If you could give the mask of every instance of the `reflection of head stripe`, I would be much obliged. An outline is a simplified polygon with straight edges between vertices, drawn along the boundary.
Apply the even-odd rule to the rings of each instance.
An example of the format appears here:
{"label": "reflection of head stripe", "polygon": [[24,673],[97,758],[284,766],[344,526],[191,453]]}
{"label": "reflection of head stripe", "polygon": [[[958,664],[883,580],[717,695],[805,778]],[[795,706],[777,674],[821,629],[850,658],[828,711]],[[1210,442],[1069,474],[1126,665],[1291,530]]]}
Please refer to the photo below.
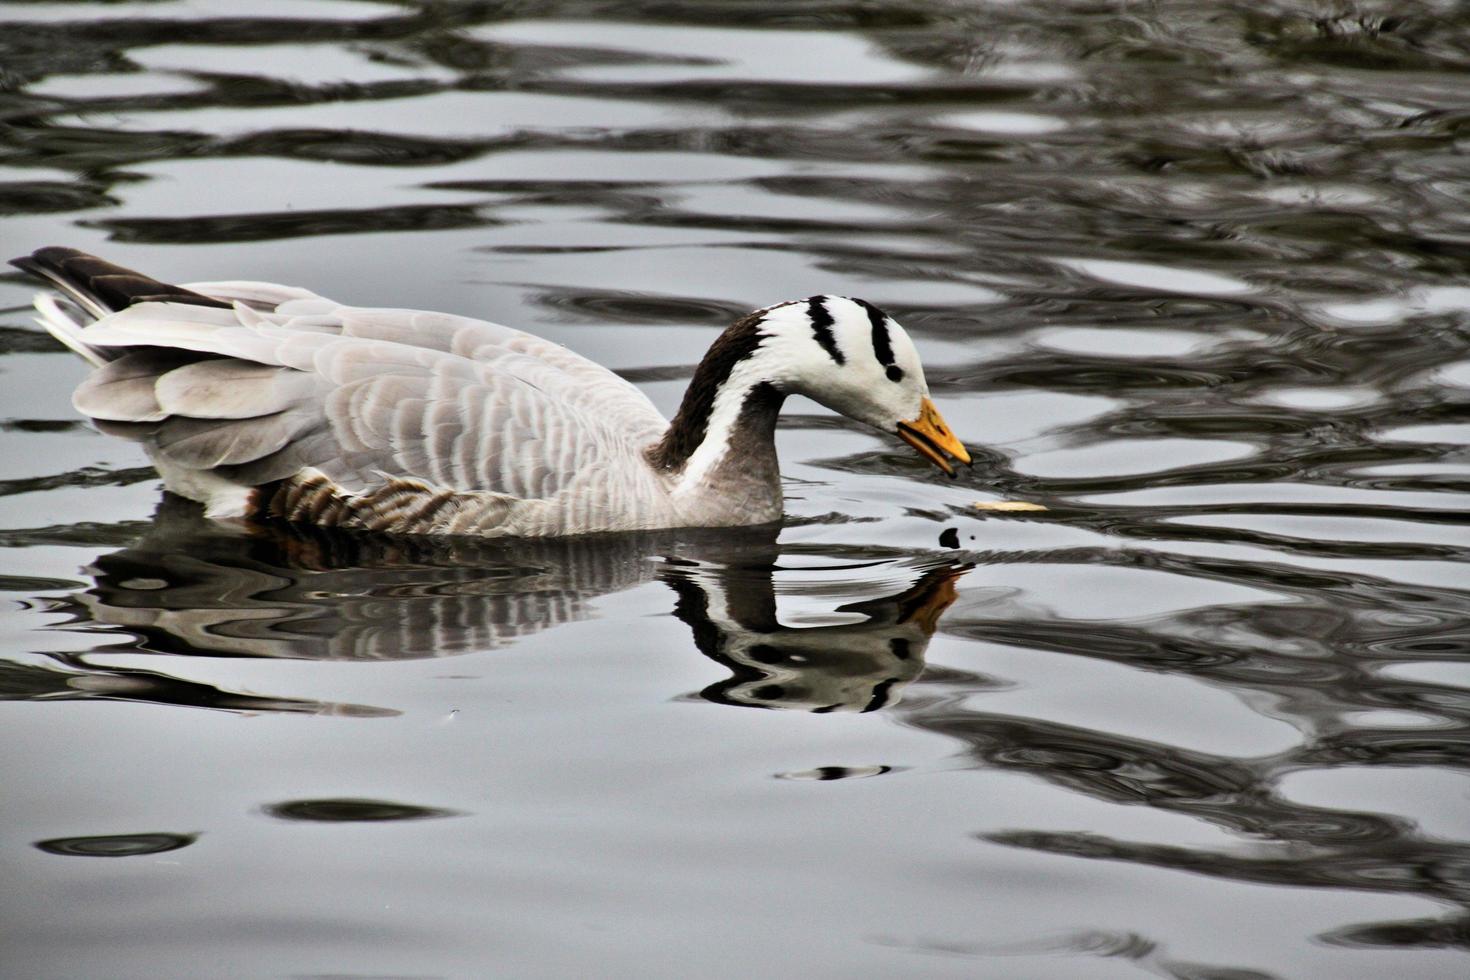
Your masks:
{"label": "reflection of head stripe", "polygon": [[823,296],[813,296],[808,301],[808,314],[817,341],[835,362],[840,365],[845,364],[845,357],[838,348],[831,329],[834,319],[826,307]]}
{"label": "reflection of head stripe", "polygon": [[894,365],[894,358],[887,323],[889,318],[874,305],[864,300],[854,298],[853,302],[865,309],[871,324],[872,340],[875,356],[882,365]]}
{"label": "reflection of head stripe", "polygon": [[899,678],[888,678],[875,686],[870,701],[860,711],[869,712],[881,709],[887,704],[892,693],[893,686],[899,682]]}

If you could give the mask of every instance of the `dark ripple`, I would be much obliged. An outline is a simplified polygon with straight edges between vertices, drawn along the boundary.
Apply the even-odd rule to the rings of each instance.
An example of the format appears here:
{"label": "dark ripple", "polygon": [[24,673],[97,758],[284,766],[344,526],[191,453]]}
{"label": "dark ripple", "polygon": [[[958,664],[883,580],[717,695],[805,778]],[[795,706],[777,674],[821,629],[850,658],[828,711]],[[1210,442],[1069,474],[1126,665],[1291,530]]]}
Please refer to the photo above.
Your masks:
{"label": "dark ripple", "polygon": [[485,140],[430,138],[391,133],[317,129],[278,129],[248,134],[218,144],[213,150],[217,155],[246,157],[271,156],[284,158],[379,166],[425,166],[454,163],[481,155],[492,145]]}
{"label": "dark ripple", "polygon": [[45,591],[76,588],[77,583],[63,579],[53,579],[30,576],[20,576],[0,574],[0,591],[26,592]]}
{"label": "dark ripple", "polygon": [[1094,359],[1077,359],[1070,362],[1066,355],[1051,354],[1044,365],[1014,367],[1009,369],[1002,366],[987,369],[991,384],[1064,391],[1069,390],[1118,392],[1139,390],[1216,388],[1248,373],[1244,365],[1231,369],[1231,373],[1215,373],[1163,363],[1109,363]]}
{"label": "dark ripple", "polygon": [[[661,323],[682,326],[694,324],[724,328],[745,311],[734,305],[707,298],[639,294],[627,292],[560,290],[538,296],[539,304],[551,310],[571,312],[576,318],[603,323],[613,322],[645,325]],[[692,374],[692,369],[665,369],[685,379]]]}
{"label": "dark ripple", "polygon": [[0,215],[80,210],[118,204],[117,200],[99,189],[82,185],[50,181],[0,182]]}
{"label": "dark ripple", "polygon": [[60,838],[38,841],[33,845],[44,852],[57,855],[112,858],[154,855],[180,849],[194,843],[200,834],[154,833],[137,834]]}
{"label": "dark ripple", "polygon": [[[1295,760],[1306,765],[1343,764],[1403,766],[1423,766],[1447,769],[1470,770],[1470,726],[1453,731],[1440,728],[1429,731],[1354,731],[1324,738],[1298,754]],[[1470,711],[1470,691],[1466,691],[1459,701],[1460,714]],[[1449,705],[1438,703],[1433,706],[1438,710],[1445,710]]]}
{"label": "dark ripple", "polygon": [[80,420],[28,419],[11,419],[0,422],[0,431],[31,433],[58,433],[79,431],[85,428],[85,423]]}
{"label": "dark ripple", "polygon": [[869,778],[897,771],[893,766],[882,765],[870,766],[854,766],[830,765],[808,770],[789,772],[777,774],[777,778],[788,780],[809,781],[833,781],[851,779]]}
{"label": "dark ripple", "polygon": [[[151,466],[112,470],[96,467],[87,467],[69,472],[38,477],[19,478],[0,481],[0,496],[35,493],[65,487],[108,486],[125,486],[158,478],[156,472]],[[0,537],[8,532],[0,531]]]}
{"label": "dark ripple", "polygon": [[[878,940],[882,945],[941,955],[986,956],[1007,956],[1049,954],[1074,954],[1143,960],[1152,956],[1158,949],[1158,943],[1136,933],[1087,930],[1053,938],[1010,943],[974,943],[926,939],[906,942],[894,940]],[[1209,977],[1220,978],[1225,975],[1214,971]]]}
{"label": "dark ripple", "polygon": [[327,798],[290,801],[261,807],[263,814],[280,820],[325,823],[373,823],[424,820],[464,815],[457,811],[382,800],[350,798]]}
{"label": "dark ripple", "polygon": [[1119,841],[1098,835],[1025,831],[1010,831],[978,835],[991,843],[1089,859],[1115,860],[1174,869],[1255,883],[1352,889],[1377,892],[1422,894],[1426,897],[1463,902],[1470,899],[1470,880],[1463,876],[1466,847],[1425,843],[1358,852],[1327,852],[1310,856],[1264,857],[1242,856],[1178,847]]}
{"label": "dark ripple", "polygon": [[1448,948],[1470,949],[1470,916],[1458,916],[1438,920],[1430,919],[1348,926],[1317,937],[1327,944],[1354,947],[1402,949],[1407,948],[1431,949]]}
{"label": "dark ripple", "polygon": [[1249,767],[1224,759],[1101,732],[1030,719],[1018,719],[978,712],[948,712],[934,708],[921,713],[923,728],[959,739],[977,762],[1008,769],[1033,772],[1049,780],[1099,798],[1126,804],[1146,803],[1170,809],[1197,809],[1231,801],[1239,803],[1258,778]]}
{"label": "dark ripple", "polygon": [[[0,327],[0,355],[15,353],[57,353],[54,339],[39,330],[9,327]],[[17,321],[21,318],[16,316]]]}
{"label": "dark ripple", "polygon": [[1349,9],[1327,16],[1310,18],[1297,11],[1253,11],[1246,16],[1251,41],[1285,63],[1313,62],[1363,70],[1439,70],[1464,71],[1470,68],[1470,60],[1463,49],[1433,50],[1443,42],[1434,20],[1411,7],[1391,15]]}
{"label": "dark ripple", "polygon": [[174,218],[105,219],[80,223],[86,226],[106,229],[117,241],[162,244],[245,242],[309,236],[375,232],[440,230],[491,225],[498,223],[472,205],[407,205],[357,210],[292,211],[287,213],[197,216]]}

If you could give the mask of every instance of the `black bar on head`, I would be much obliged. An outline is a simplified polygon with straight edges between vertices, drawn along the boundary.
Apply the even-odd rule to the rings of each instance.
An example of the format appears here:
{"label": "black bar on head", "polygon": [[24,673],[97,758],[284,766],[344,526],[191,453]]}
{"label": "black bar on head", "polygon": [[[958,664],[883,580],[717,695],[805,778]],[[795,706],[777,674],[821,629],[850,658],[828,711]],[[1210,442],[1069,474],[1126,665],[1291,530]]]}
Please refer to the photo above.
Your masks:
{"label": "black bar on head", "polygon": [[826,307],[824,297],[815,295],[807,300],[807,310],[816,339],[820,345],[838,365],[845,364],[845,357],[838,348],[831,328],[835,320]]}
{"label": "black bar on head", "polygon": [[889,319],[886,314],[868,301],[860,299],[852,300],[865,310],[870,321],[872,340],[875,356],[882,365],[893,365],[895,360],[887,324]]}

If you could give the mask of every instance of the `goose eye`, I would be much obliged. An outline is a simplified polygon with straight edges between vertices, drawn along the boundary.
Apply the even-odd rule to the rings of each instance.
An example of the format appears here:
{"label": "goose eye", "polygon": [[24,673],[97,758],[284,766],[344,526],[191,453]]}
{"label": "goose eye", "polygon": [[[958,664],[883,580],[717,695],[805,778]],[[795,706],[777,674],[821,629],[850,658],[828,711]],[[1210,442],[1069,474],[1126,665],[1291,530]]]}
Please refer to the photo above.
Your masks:
{"label": "goose eye", "polygon": [[901,381],[904,376],[902,369],[895,365],[889,365],[886,370],[886,375],[889,380],[895,383]]}

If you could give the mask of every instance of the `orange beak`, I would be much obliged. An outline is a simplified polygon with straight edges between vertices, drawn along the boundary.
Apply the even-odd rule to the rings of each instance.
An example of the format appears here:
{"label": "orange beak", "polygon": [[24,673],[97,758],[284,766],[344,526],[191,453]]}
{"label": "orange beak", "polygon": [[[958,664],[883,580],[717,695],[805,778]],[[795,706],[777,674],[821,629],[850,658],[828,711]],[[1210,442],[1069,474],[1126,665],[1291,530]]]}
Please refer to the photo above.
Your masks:
{"label": "orange beak", "polygon": [[971,463],[971,458],[964,446],[949,429],[932,401],[927,397],[922,399],[920,416],[915,420],[898,422],[898,435],[921,455],[949,475],[954,476],[954,469],[945,455],[965,464]]}

